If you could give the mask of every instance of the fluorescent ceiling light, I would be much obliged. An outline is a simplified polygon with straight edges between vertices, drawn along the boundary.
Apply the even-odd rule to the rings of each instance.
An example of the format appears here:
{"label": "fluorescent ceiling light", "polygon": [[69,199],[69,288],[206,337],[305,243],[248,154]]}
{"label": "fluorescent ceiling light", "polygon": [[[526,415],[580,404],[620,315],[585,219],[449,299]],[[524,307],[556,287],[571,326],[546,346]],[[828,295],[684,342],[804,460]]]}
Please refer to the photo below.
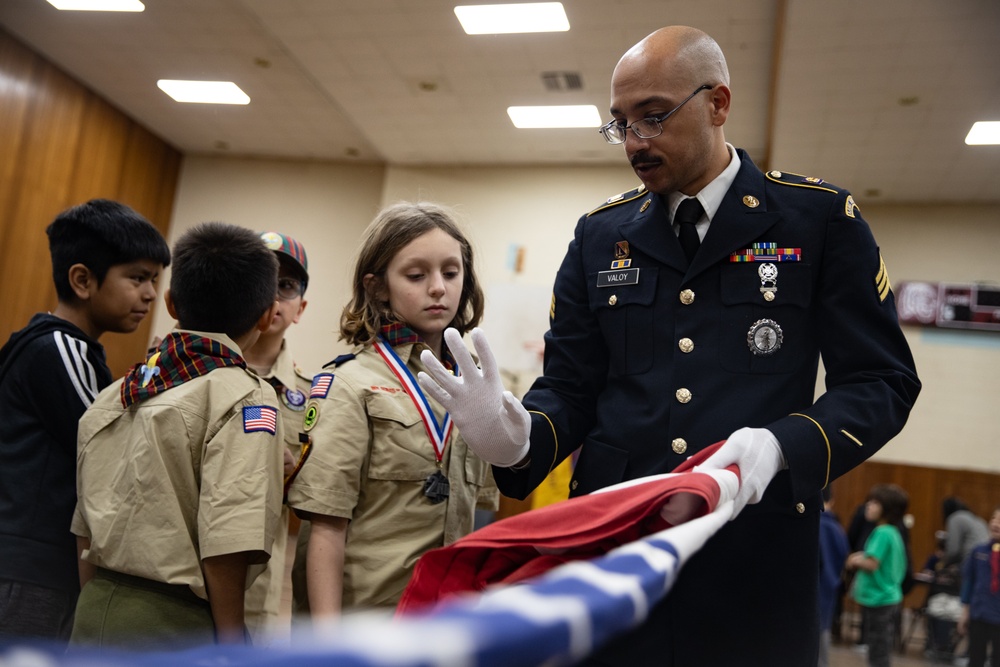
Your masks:
{"label": "fluorescent ceiling light", "polygon": [[596,128],[602,126],[602,120],[596,105],[565,105],[563,106],[514,106],[508,107],[507,112],[515,126],[522,129],[531,128]]}
{"label": "fluorescent ceiling light", "polygon": [[1000,121],[994,121],[990,122],[984,121],[974,123],[965,140],[966,145],[996,145],[1000,144]]}
{"label": "fluorescent ceiling light", "polygon": [[51,5],[60,10],[93,11],[143,12],[145,8],[144,4],[139,0],[47,0]]}
{"label": "fluorescent ceiling light", "polygon": [[497,34],[568,31],[570,26],[562,4],[557,2],[505,4],[464,6],[456,6],[454,10],[466,34]]}
{"label": "fluorescent ceiling light", "polygon": [[249,104],[250,99],[235,83],[226,81],[196,81],[174,80],[158,80],[157,86],[176,101],[190,103],[208,103],[244,105]]}

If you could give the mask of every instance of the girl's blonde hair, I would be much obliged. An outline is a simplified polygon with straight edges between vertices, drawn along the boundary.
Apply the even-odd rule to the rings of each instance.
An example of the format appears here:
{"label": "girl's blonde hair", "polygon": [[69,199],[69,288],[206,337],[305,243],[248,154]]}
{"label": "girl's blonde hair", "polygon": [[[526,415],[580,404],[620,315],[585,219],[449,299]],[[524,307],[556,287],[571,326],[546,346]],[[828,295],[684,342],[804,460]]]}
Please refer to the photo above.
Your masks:
{"label": "girl's blonde hair", "polygon": [[[459,228],[452,213],[443,206],[426,202],[402,202],[382,210],[365,230],[353,276],[353,297],[342,312],[340,338],[352,344],[368,344],[376,338],[383,326],[399,322],[386,301],[379,298],[385,279],[385,273],[391,261],[400,250],[416,238],[435,229],[441,229],[458,241],[461,247],[464,280],[456,317],[447,325],[464,334],[479,324],[483,314],[484,296],[475,274],[472,246]],[[370,274],[376,277],[365,286],[365,276]]]}

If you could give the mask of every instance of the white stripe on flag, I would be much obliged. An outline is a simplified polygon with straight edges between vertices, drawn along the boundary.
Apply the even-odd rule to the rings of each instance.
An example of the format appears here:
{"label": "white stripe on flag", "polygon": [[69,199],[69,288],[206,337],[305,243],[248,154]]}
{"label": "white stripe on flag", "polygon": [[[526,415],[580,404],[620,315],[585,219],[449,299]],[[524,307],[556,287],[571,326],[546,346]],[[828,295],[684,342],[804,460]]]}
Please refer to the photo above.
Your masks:
{"label": "white stripe on flag", "polygon": [[208,646],[177,653],[122,654],[80,647],[71,654],[49,658],[49,664],[67,667],[86,667],[97,663],[110,667],[171,667],[175,664],[225,664],[229,667],[297,667],[303,665],[342,664],[354,667],[529,667],[570,664],[646,619],[648,611],[665,596],[681,572],[683,563],[729,520],[732,512],[732,501],[720,502],[712,513],[627,544],[587,563],[577,562],[554,568],[544,575],[524,583],[453,598],[428,613],[393,618],[380,614],[348,615],[331,624],[296,631],[288,648],[261,651],[243,647]]}

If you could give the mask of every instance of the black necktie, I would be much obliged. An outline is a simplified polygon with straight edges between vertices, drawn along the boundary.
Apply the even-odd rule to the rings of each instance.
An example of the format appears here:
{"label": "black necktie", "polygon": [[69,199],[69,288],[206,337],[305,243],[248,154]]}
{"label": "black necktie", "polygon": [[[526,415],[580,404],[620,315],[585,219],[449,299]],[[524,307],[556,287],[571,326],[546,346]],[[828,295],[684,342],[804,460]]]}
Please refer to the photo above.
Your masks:
{"label": "black necktie", "polygon": [[682,201],[675,214],[674,221],[679,227],[679,241],[690,263],[693,259],[700,244],[699,236],[696,228],[696,224],[703,214],[703,208],[699,200],[695,198],[689,198]]}

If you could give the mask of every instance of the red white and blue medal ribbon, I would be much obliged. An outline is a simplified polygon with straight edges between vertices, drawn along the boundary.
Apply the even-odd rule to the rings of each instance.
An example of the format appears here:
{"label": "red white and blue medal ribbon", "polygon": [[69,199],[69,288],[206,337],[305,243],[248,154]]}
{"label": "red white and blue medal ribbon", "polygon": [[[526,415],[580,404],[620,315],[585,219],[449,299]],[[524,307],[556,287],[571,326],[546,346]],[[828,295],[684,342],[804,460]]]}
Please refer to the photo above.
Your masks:
{"label": "red white and blue medal ribbon", "polygon": [[434,448],[436,460],[439,466],[443,458],[444,449],[453,429],[453,423],[450,416],[447,412],[440,426],[425,395],[410,370],[389,344],[380,337],[372,343],[376,350],[399,380],[410,397],[422,419],[427,433]]}

